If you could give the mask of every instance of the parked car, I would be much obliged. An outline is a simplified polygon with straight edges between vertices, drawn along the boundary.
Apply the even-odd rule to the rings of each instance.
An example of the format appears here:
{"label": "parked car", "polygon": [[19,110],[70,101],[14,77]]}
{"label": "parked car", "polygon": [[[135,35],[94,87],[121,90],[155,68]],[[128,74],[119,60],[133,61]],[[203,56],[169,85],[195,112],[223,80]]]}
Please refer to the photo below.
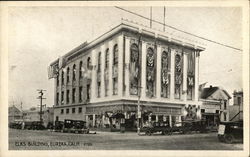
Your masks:
{"label": "parked car", "polygon": [[81,120],[77,120],[65,119],[64,122],[62,130],[64,132],[79,133],[87,133],[85,134],[89,133],[89,128],[87,128],[86,123],[86,122]]}
{"label": "parked car", "polygon": [[146,133],[145,134],[150,136],[151,135],[154,133],[159,132],[160,132],[164,135],[168,135],[171,134],[171,126],[170,128],[169,123],[165,122],[152,122],[154,123],[150,124],[149,125],[142,128],[142,131]]}
{"label": "parked car", "polygon": [[234,122],[221,122],[218,129],[218,139],[220,142],[231,143],[238,141],[244,142],[243,141],[243,121],[238,121]]}
{"label": "parked car", "polygon": [[56,132],[62,132],[63,130],[64,122],[62,121],[55,121],[54,130]]}

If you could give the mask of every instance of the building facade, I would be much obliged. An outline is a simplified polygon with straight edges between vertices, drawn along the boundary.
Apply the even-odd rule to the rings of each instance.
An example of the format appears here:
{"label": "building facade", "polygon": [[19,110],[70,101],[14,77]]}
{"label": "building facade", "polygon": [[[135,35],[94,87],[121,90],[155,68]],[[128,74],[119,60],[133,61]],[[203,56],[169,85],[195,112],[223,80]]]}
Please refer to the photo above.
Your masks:
{"label": "building facade", "polygon": [[233,105],[231,106],[229,106],[229,119],[233,121],[243,120],[243,91],[234,91],[233,96]]}
{"label": "building facade", "polygon": [[[24,110],[23,113],[23,121],[25,122],[29,122],[40,121],[40,108],[38,107],[33,107],[28,110]],[[54,118],[53,108],[51,107],[47,107],[42,109],[42,118],[43,124],[46,128],[50,122],[51,123],[53,124]]]}
{"label": "building facade", "polygon": [[183,39],[179,39],[162,32],[126,21],[122,21],[122,23],[90,43],[84,43],[50,64],[50,77],[55,78],[55,93],[54,120],[62,121],[65,119],[74,119],[86,121],[90,127],[107,127],[120,128],[121,124],[125,124],[125,128],[136,128],[138,119],[141,126],[148,121],[167,121],[171,125],[176,122],[186,119],[201,119],[201,113],[198,89],[199,83],[199,60],[200,52],[206,49],[201,46]]}
{"label": "building facade", "polygon": [[223,89],[219,88],[221,87],[215,87],[211,86],[207,88],[204,88],[201,92],[200,96],[200,100],[202,101],[201,111],[202,115],[202,118],[206,120],[210,125],[211,126],[218,126],[219,122],[222,121],[229,121],[229,102],[231,98],[231,97],[228,93],[228,92]]}
{"label": "building facade", "polygon": [[13,105],[14,106],[9,107],[8,110],[8,123],[17,122],[18,121],[22,121],[23,117],[22,113],[17,107]]}

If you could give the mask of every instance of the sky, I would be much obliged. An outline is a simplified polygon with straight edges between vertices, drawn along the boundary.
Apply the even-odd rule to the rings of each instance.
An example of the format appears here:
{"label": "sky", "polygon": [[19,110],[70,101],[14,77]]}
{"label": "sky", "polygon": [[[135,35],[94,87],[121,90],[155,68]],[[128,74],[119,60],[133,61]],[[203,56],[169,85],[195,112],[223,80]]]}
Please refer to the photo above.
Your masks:
{"label": "sky", "polygon": [[[9,106],[14,104],[19,108],[22,101],[23,109],[38,106],[39,104],[37,89],[45,89],[45,98],[44,103],[48,106],[53,106],[54,100],[54,81],[48,79],[47,70],[48,65],[59,57],[86,41],[89,42],[112,28],[120,23],[122,18],[132,20],[138,23],[149,26],[149,21],[130,14],[113,7],[9,7],[9,43],[8,47],[9,51]],[[166,7],[166,24],[197,35],[235,47],[242,49],[242,9],[237,7]],[[199,41],[205,44],[206,50],[202,52],[200,58],[200,74],[199,83],[207,82],[206,86],[212,85],[221,87],[226,90],[232,96],[233,91],[242,89],[242,52],[225,47],[189,36],[174,30],[166,28],[167,32],[176,36],[182,36],[186,38]],[[148,17],[150,16],[150,7],[122,7],[129,10]],[[163,7],[152,7],[152,19],[163,22]],[[162,26],[153,23],[153,28],[162,30]]]}

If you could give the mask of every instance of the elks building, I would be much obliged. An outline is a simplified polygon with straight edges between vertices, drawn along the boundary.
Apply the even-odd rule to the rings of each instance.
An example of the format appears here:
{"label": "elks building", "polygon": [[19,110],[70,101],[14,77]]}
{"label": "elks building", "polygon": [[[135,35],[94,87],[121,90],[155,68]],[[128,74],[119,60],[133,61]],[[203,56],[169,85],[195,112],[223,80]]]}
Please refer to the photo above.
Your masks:
{"label": "elks building", "polygon": [[90,43],[86,42],[50,64],[50,77],[55,78],[55,94],[54,119],[61,121],[65,119],[72,119],[83,120],[87,122],[89,126],[98,127],[112,127],[119,128],[121,123],[125,123],[126,129],[135,128],[137,123],[137,118],[140,118],[141,125],[149,121],[166,121],[171,125],[176,122],[186,119],[200,119],[201,115],[198,89],[199,83],[199,58],[200,54],[205,48],[195,43],[169,36],[167,33],[158,31],[147,27],[123,20],[121,24],[112,29]]}

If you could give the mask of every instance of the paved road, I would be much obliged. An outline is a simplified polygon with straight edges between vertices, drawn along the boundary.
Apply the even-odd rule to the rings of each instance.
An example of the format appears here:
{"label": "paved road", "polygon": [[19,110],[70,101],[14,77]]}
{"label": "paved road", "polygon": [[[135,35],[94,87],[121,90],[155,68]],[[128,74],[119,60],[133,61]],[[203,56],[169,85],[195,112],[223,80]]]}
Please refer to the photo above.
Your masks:
{"label": "paved road", "polygon": [[76,149],[77,150],[118,150],[243,150],[243,144],[238,143],[234,144],[230,144],[220,143],[217,139],[217,133],[195,134],[191,134],[181,135],[177,134],[170,136],[159,135],[147,136],[143,135],[139,136],[135,133],[129,132],[130,133],[108,132],[97,132],[97,134],[80,134],[62,133],[46,131],[26,130],[21,130],[9,129],[9,150],[60,150],[58,149],[68,150]]}

